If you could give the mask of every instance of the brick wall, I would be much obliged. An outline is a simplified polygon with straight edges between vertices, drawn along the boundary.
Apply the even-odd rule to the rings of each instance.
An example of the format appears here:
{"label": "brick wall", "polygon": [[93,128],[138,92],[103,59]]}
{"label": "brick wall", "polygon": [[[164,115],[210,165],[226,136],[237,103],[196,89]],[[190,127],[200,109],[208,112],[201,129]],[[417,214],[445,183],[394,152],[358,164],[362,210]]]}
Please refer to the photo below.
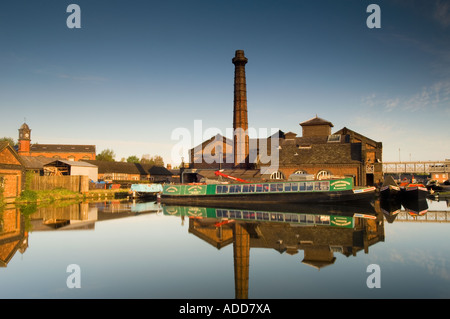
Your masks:
{"label": "brick wall", "polygon": [[75,161],[91,160],[95,160],[95,154],[93,153],[88,152],[84,153],[83,152],[79,153],[72,153],[68,152],[66,153],[60,152],[62,153],[56,152],[33,152],[29,155],[36,157],[39,156],[43,156],[49,158],[68,160],[72,157]]}

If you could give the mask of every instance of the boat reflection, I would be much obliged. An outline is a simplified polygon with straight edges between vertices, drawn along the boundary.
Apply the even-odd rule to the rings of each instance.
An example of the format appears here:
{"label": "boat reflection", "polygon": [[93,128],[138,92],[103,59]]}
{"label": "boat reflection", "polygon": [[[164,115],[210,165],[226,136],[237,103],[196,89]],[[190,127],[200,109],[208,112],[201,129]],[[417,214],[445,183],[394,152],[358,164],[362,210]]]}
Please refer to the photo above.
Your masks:
{"label": "boat reflection", "polygon": [[339,253],[347,257],[356,256],[358,252],[368,253],[370,246],[384,240],[384,222],[383,215],[371,207],[331,206],[323,205],[295,206],[278,206],[276,210],[251,209],[247,205],[244,209],[219,207],[182,206],[162,205],[163,214],[169,216],[176,216],[189,223],[189,232],[218,249],[229,245],[233,245],[235,285],[235,298],[240,299],[248,299],[249,265],[250,250],[258,248],[276,250],[282,254],[296,255],[303,250],[302,264],[319,269],[328,266],[333,265],[336,259],[335,254]]}

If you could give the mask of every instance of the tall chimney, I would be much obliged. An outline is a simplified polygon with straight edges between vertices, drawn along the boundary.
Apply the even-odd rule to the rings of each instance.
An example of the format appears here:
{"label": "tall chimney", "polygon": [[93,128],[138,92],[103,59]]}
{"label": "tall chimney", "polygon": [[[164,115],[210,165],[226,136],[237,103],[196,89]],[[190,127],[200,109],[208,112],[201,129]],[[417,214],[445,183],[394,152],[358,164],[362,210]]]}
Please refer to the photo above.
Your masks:
{"label": "tall chimney", "polygon": [[231,62],[235,65],[234,88],[234,103],[233,118],[234,140],[234,166],[237,167],[244,168],[248,167],[249,146],[248,127],[247,102],[246,86],[245,65],[249,60],[244,55],[244,50],[236,50],[235,55]]}

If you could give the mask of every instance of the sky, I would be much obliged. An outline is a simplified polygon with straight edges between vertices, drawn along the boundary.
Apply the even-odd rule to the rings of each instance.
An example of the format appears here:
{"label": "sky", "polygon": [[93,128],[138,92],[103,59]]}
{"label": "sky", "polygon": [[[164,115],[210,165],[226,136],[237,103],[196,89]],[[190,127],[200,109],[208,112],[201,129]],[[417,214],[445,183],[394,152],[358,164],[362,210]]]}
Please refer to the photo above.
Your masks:
{"label": "sky", "polygon": [[[346,127],[383,144],[383,161],[439,161],[450,157],[450,0],[338,0],[296,1],[286,0],[167,0],[163,1],[143,0],[70,0],[19,0],[0,2],[0,137],[18,138],[18,129],[25,121],[31,129],[32,143],[51,144],[95,144],[98,153],[105,149],[113,149],[117,161],[132,155],[162,156],[166,164],[179,165],[182,154],[173,150],[182,142],[192,147],[212,136],[209,129],[224,134],[232,127],[234,66],[231,61],[236,50],[243,50],[248,60],[246,71],[249,127],[261,132],[277,129],[302,135],[300,123],[317,116],[334,123],[333,132]],[[370,3],[379,5],[380,28],[368,28],[367,20],[374,11],[367,10]],[[69,28],[67,21],[74,12],[66,9],[72,3],[80,7],[80,28]]]}

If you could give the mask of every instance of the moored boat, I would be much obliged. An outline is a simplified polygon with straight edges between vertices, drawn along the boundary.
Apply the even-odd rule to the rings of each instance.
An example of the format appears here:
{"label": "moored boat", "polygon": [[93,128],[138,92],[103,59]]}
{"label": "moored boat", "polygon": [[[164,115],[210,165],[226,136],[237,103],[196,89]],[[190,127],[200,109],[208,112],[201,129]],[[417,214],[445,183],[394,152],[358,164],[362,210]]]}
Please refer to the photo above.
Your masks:
{"label": "moored boat", "polygon": [[424,199],[428,196],[428,191],[426,187],[422,184],[407,184],[407,185],[400,187],[401,191],[402,200],[419,200]]}
{"label": "moored boat", "polygon": [[397,200],[397,199],[400,194],[401,190],[400,188],[395,181],[391,176],[387,176],[385,179],[383,184],[380,189],[380,196],[382,200],[386,200],[390,201],[393,200]]}
{"label": "moored boat", "polygon": [[131,193],[133,197],[155,197],[163,191],[163,188],[161,184],[132,184],[130,188],[130,193]]}
{"label": "moored boat", "polygon": [[195,203],[200,204],[210,202],[234,203],[238,202],[247,203],[315,203],[333,202],[354,201],[362,200],[367,201],[373,198],[375,193],[376,187],[371,187],[355,188],[353,185],[353,179],[350,177],[337,179],[306,181],[266,182],[221,184],[204,184],[200,185],[178,184],[164,185],[161,195],[162,202],[188,203]]}

